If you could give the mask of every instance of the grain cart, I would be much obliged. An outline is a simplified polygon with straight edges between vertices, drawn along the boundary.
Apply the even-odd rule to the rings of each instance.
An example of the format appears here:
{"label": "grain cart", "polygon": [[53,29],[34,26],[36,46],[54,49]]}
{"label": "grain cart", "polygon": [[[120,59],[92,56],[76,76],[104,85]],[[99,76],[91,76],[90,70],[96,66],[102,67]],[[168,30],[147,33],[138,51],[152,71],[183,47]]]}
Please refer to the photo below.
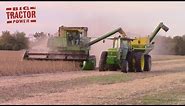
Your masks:
{"label": "grain cart", "polygon": [[125,37],[118,36],[120,37],[111,38],[112,41],[113,39],[113,48],[108,49],[107,51],[103,51],[101,54],[100,60],[99,63],[99,71],[114,70],[121,69],[122,72],[134,71],[139,72],[146,71],[150,71],[151,69],[151,57],[149,54],[150,51],[154,48],[154,44],[153,40],[161,28],[165,31],[167,32],[169,28],[167,27],[161,22],[153,32],[150,36],[132,39],[130,38]]}
{"label": "grain cart", "polygon": [[49,52],[45,53],[34,53],[28,50],[24,53],[23,59],[30,60],[55,60],[74,61],[78,61],[82,63],[81,66],[83,70],[91,70],[95,68],[96,64],[96,58],[94,55],[90,55],[89,53],[91,45],[92,45],[114,34],[118,32],[122,35],[124,36],[125,34],[125,32],[120,28],[113,30],[113,31],[101,36],[98,38],[92,41],[90,41],[90,37],[87,37],[87,33],[88,29],[87,27],[68,27],[60,26],[58,32],[58,36],[49,37],[47,45],[49,49]]}

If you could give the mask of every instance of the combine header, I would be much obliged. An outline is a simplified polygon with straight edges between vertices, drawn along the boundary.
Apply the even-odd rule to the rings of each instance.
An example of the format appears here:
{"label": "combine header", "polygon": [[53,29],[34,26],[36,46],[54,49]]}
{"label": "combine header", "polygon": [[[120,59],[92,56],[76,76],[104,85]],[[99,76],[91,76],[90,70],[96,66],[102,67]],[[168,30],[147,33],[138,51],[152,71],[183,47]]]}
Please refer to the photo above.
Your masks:
{"label": "combine header", "polygon": [[81,67],[82,67],[83,70],[90,70],[95,68],[96,64],[96,58],[94,55],[90,55],[89,53],[91,45],[92,45],[118,32],[123,36],[126,36],[124,31],[120,28],[114,30],[92,41],[90,41],[90,37],[87,37],[87,33],[88,29],[87,27],[68,27],[60,26],[58,32],[58,36],[54,36],[49,38],[47,44],[49,51],[44,53],[41,52],[39,53],[34,52],[36,53],[30,52],[28,49],[24,54],[23,59],[28,60],[55,60],[74,61],[78,61],[82,63]]}

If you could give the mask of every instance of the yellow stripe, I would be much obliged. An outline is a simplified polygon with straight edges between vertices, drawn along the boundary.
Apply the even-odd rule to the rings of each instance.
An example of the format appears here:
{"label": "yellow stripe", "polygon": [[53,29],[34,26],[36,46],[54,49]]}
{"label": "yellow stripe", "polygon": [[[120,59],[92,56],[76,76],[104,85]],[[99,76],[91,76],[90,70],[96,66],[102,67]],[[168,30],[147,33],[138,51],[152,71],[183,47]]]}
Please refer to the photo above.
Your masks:
{"label": "yellow stripe", "polygon": [[149,43],[149,37],[142,37],[138,38],[132,41],[131,44],[132,45],[145,45]]}

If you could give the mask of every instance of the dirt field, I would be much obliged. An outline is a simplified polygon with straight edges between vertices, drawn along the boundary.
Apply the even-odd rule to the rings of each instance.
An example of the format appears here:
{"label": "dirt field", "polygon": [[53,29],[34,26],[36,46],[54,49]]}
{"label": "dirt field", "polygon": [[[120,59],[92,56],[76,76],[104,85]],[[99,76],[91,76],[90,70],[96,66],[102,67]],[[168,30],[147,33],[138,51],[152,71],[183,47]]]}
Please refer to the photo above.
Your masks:
{"label": "dirt field", "polygon": [[[19,74],[19,76],[14,74],[7,76],[0,76],[0,104],[119,104],[117,105],[124,104],[185,104],[185,57],[181,56],[153,56],[152,72],[134,73],[135,72],[126,73],[121,73],[120,71],[114,72],[115,71],[99,72],[98,70],[88,71],[77,71],[77,69],[66,72],[67,71],[60,71],[61,66],[53,65],[53,68],[49,68],[52,66],[43,69],[39,67],[39,70],[42,70],[42,73],[38,74],[29,74],[25,72],[25,75]],[[6,70],[10,70],[15,71],[10,66],[15,66],[15,62],[11,60],[8,67],[4,65],[9,61],[0,59],[1,63],[3,63]],[[36,70],[39,66],[44,67],[42,66],[50,64],[48,63],[34,63],[32,66],[36,65],[34,69]],[[28,71],[32,69],[25,66],[21,67],[26,63],[22,63],[19,68],[23,70],[25,67]],[[0,66],[1,73],[5,72],[3,70],[3,66]],[[58,66],[58,71],[53,70]],[[16,72],[20,71],[15,68]],[[44,71],[47,69],[48,71]],[[49,70],[52,69],[52,71]]]}

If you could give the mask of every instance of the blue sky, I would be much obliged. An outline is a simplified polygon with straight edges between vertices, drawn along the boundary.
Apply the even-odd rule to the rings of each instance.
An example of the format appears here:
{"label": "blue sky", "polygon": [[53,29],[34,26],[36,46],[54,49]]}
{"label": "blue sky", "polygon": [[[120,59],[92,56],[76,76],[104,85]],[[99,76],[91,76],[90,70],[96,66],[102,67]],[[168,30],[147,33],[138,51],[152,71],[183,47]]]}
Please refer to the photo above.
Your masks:
{"label": "blue sky", "polygon": [[[47,1],[33,2],[35,1],[27,2],[13,2],[8,1],[4,2],[0,2],[0,31],[9,30],[13,32],[17,30],[19,31],[23,31],[29,34],[36,32],[42,31],[50,33],[54,33],[57,32],[59,26],[63,25],[66,26],[87,26],[89,29],[89,36],[98,36],[121,26],[125,32],[132,35],[137,36],[141,36],[150,34],[159,23],[163,22],[170,28],[169,32],[165,33],[164,31],[160,31],[160,35],[161,34],[165,36],[170,36],[181,35],[185,34],[185,2],[167,2],[169,1],[163,2],[146,2],[142,1],[138,2],[128,2],[124,1],[116,2],[94,2],[96,1],[76,2],[57,1],[53,2],[51,1]],[[23,6],[25,5],[32,6],[36,6],[37,23],[19,24],[6,24],[6,14],[5,8],[15,6]]]}

